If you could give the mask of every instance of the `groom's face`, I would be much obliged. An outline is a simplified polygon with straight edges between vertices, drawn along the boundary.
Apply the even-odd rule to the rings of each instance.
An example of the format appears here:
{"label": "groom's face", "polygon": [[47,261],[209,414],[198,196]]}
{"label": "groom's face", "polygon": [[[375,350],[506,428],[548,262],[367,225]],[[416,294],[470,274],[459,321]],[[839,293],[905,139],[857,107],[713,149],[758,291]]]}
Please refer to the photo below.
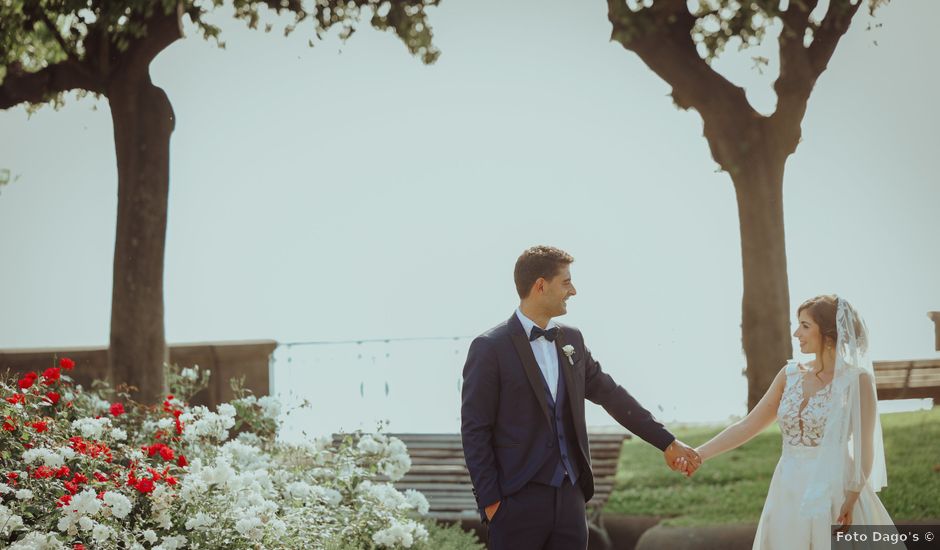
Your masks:
{"label": "groom's face", "polygon": [[556,317],[567,313],[566,302],[570,297],[576,295],[576,290],[573,285],[569,266],[565,265],[551,280],[543,280],[543,290],[541,294],[541,302],[546,312],[552,317]]}

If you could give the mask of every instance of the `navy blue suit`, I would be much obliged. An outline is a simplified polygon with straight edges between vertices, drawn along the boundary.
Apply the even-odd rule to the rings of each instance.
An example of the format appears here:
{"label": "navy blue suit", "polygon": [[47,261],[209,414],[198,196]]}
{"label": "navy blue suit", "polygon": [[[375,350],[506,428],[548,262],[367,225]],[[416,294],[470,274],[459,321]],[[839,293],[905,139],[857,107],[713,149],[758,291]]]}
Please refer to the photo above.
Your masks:
{"label": "navy blue suit", "polygon": [[[559,380],[558,393],[553,401],[520,320],[513,314],[508,320],[479,336],[471,344],[463,372],[461,427],[463,450],[481,517],[485,521],[484,508],[498,501],[502,504],[493,519],[494,525],[503,513],[503,502],[533,482],[542,491],[544,486],[558,487],[559,470],[579,488],[583,498],[579,522],[584,523],[583,504],[595,493],[584,412],[584,398],[602,406],[618,422],[640,438],[664,451],[675,438],[623,388],[604,372],[585,346],[582,334],[576,328],[560,325],[555,344],[558,355]],[[575,348],[570,361],[562,350],[567,344]]]}

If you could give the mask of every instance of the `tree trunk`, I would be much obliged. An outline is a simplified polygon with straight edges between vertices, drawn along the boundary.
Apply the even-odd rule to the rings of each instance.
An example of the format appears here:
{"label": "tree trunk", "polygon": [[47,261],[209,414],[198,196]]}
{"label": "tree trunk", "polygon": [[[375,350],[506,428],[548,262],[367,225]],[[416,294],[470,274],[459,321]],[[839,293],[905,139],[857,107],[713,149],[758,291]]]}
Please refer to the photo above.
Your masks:
{"label": "tree trunk", "polygon": [[118,174],[118,209],[114,262],[109,364],[112,382],[136,387],[135,398],[144,403],[158,403],[166,391],[163,369],[168,357],[164,328],[163,277],[169,183],[169,146],[174,124],[174,114],[166,93],[150,81],[147,61],[140,66],[130,66],[113,75],[108,91],[114,129]]}
{"label": "tree trunk", "polygon": [[[608,17],[612,25],[611,39],[637,54],[647,66],[672,87],[672,98],[680,109],[696,109],[703,118],[705,134],[715,161],[730,174],[735,186],[739,214],[744,282],[742,338],[747,365],[749,411],[757,404],[786,360],[791,357],[789,326],[789,302],[782,200],[782,184],[786,158],[797,150],[801,134],[801,122],[815,82],[824,71],[840,39],[863,2],[833,1],[821,22],[810,19],[817,2],[793,2],[779,15],[784,27],[780,35],[780,74],[773,85],[778,99],[776,113],[766,118],[751,108],[744,90],[717,73],[701,55],[694,36],[701,17],[691,11],[683,0],[657,1],[641,8],[629,6],[621,0],[608,0]],[[806,30],[813,27],[812,44],[805,45]]]}
{"label": "tree trunk", "polygon": [[789,331],[789,300],[782,195],[784,169],[787,152],[774,150],[773,146],[765,143],[743,155],[729,172],[734,183],[738,207],[743,269],[742,342],[747,361],[748,395],[748,410],[753,409],[769,387],[778,371],[792,355]]}

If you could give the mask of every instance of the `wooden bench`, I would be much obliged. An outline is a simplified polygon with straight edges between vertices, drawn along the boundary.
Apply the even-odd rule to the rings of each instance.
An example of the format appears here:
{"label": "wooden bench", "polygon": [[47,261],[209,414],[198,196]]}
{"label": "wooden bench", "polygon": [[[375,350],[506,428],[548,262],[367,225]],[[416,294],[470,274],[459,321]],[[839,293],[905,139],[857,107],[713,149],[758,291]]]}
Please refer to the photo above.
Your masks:
{"label": "wooden bench", "polygon": [[940,358],[930,360],[886,361],[875,362],[874,367],[878,399],[884,400],[926,398],[932,398],[936,404],[940,402]]}
{"label": "wooden bench", "polygon": [[[426,496],[430,505],[429,516],[442,521],[480,520],[472,490],[471,480],[465,464],[460,434],[390,434],[402,440],[407,447],[412,461],[412,469],[395,485],[399,490],[412,489],[420,491]],[[631,435],[624,433],[589,433],[589,442],[595,486],[595,493],[586,506],[590,529],[609,546],[609,541],[601,519],[601,512],[611,493],[623,443]]]}

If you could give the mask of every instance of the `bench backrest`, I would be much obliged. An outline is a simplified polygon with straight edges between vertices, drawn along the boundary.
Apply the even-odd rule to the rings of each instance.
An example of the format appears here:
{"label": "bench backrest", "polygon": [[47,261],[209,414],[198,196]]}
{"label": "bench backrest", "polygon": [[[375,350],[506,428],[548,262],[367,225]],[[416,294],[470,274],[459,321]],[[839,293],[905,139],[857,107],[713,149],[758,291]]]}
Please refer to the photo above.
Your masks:
{"label": "bench backrest", "polygon": [[931,360],[893,361],[883,361],[875,362],[874,366],[878,398],[883,400],[896,399],[925,398],[932,398],[936,401],[940,400],[940,359]]}
{"label": "bench backrest", "polygon": [[[412,461],[412,468],[395,486],[401,490],[412,489],[420,491],[427,497],[430,505],[430,516],[444,520],[455,520],[479,518],[472,492],[470,478],[464,460],[460,434],[390,434],[401,439],[407,445]],[[589,439],[595,485],[595,494],[587,506],[597,512],[606,502],[610,496],[623,442],[631,436],[624,433],[611,434],[591,433]]]}

